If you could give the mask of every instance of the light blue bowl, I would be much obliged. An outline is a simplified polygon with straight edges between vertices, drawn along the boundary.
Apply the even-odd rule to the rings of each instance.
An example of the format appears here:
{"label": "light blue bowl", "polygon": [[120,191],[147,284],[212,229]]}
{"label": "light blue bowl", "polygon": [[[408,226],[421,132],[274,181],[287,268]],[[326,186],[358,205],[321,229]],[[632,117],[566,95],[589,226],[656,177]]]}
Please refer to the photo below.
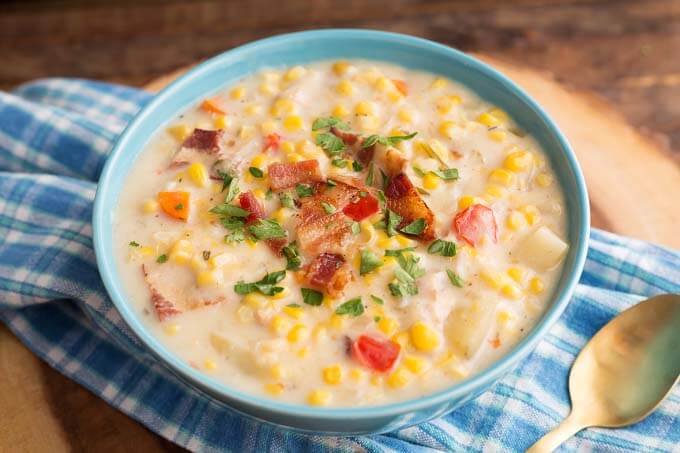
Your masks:
{"label": "light blue bowl", "polygon": [[[523,91],[503,75],[476,59],[443,45],[410,36],[367,30],[320,30],[278,36],[251,43],[219,55],[196,67],[161,91],[134,119],[116,143],[100,178],[93,215],[94,242],[100,274],[115,305],[133,332],[165,365],[182,378],[234,409],[255,418],[304,431],[331,434],[359,434],[384,432],[423,422],[453,410],[486,390],[532,351],[565,309],[584,266],[589,234],[589,205],[583,176],[570,145],[547,114]],[[421,398],[388,405],[352,408],[319,408],[281,402],[247,394],[223,384],[191,367],[160,343],[143,325],[128,302],[115,260],[113,247],[112,214],[129,170],[151,137],[170,120],[198,100],[262,68],[293,65],[338,58],[355,58],[385,61],[416,69],[437,73],[462,83],[487,101],[506,110],[522,128],[534,136],[548,155],[566,196],[570,250],[564,264],[564,271],[552,297],[552,303],[540,321],[513,350],[487,369],[446,389]]]}

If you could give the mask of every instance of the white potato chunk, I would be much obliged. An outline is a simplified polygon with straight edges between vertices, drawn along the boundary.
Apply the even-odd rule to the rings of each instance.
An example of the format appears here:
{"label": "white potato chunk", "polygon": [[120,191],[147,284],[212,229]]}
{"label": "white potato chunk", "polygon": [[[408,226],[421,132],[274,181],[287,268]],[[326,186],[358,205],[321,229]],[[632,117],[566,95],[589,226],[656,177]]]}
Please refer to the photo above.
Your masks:
{"label": "white potato chunk", "polygon": [[516,253],[518,258],[528,265],[539,271],[543,271],[551,268],[557,265],[564,257],[568,248],[566,243],[546,226],[542,226],[530,235],[522,242],[517,246]]}
{"label": "white potato chunk", "polygon": [[478,351],[494,327],[496,304],[492,302],[483,303],[478,301],[475,301],[468,306],[457,308],[452,311],[447,320],[446,333],[447,338],[453,349],[456,353],[467,358],[473,357]]}

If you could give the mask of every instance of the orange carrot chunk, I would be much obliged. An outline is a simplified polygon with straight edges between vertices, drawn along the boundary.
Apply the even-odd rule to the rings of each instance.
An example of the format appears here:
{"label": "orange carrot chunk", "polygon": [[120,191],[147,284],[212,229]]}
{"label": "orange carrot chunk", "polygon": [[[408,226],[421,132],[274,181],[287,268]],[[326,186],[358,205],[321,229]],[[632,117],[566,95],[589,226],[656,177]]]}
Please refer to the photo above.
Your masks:
{"label": "orange carrot chunk", "polygon": [[225,113],[225,111],[221,109],[217,102],[213,99],[206,99],[201,103],[201,108],[205,111],[210,113],[214,113],[222,115],[226,114]]}
{"label": "orange carrot chunk", "polygon": [[407,96],[408,94],[408,86],[404,80],[392,79],[393,84],[394,84],[397,89],[402,95]]}
{"label": "orange carrot chunk", "polygon": [[173,192],[158,192],[158,201],[161,208],[166,214],[173,218],[184,221],[188,221],[189,211],[190,193],[183,191],[177,191]]}

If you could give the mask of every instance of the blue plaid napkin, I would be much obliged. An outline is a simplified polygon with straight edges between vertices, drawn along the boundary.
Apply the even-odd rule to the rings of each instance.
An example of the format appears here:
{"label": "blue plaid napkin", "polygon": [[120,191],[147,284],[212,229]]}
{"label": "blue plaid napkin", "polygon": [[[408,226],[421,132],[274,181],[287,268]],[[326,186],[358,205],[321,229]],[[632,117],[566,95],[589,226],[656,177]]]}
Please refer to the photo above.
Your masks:
{"label": "blue plaid napkin", "polygon": [[[12,93],[0,93],[0,313],[0,319],[41,359],[161,436],[191,450],[214,451],[278,450],[347,451],[521,451],[568,415],[567,375],[574,357],[590,337],[618,312],[655,293],[680,292],[680,252],[594,230],[585,271],[569,307],[544,341],[517,368],[480,397],[451,414],[424,424],[383,435],[341,438],[302,435],[246,419],[189,387],[159,365],[133,338],[109,300],[98,275],[91,240],[91,211],[97,180],[113,140],[151,95],[131,88],[81,80],[49,79],[21,86]],[[678,387],[659,409],[641,423],[619,430],[590,429],[580,433],[563,445],[563,451],[680,451],[680,391]]]}

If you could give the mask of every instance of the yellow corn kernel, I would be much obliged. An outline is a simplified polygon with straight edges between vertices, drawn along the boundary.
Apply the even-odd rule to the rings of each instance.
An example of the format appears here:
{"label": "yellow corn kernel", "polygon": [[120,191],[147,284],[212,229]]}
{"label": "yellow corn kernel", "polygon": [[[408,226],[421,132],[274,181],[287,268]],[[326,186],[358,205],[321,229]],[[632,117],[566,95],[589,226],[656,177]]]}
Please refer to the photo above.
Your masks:
{"label": "yellow corn kernel", "polygon": [[284,390],[284,386],[280,383],[267,383],[264,387],[266,392],[272,396],[276,396],[282,394]]}
{"label": "yellow corn kernel", "polygon": [[480,276],[485,283],[492,289],[499,289],[503,285],[506,280],[503,275],[496,272],[491,271],[487,270],[483,270],[480,272]]}
{"label": "yellow corn kernel", "polygon": [[369,220],[365,219],[360,222],[361,231],[362,233],[360,238],[363,243],[368,244],[372,243],[376,236],[377,236],[376,231],[372,223]]}
{"label": "yellow corn kernel", "polygon": [[273,84],[268,82],[264,82],[259,85],[258,89],[261,94],[266,96],[270,96],[274,94],[278,91],[277,87]]}
{"label": "yellow corn kernel", "polygon": [[444,88],[447,84],[447,80],[443,78],[436,78],[431,85],[431,88],[434,89],[439,89]]}
{"label": "yellow corn kernel", "polygon": [[350,378],[356,381],[359,381],[363,379],[363,378],[366,374],[366,372],[358,368],[353,368],[349,373]]}
{"label": "yellow corn kernel", "polygon": [[489,176],[489,180],[503,185],[507,187],[511,186],[515,183],[516,179],[515,174],[505,169],[501,168],[496,168],[491,172]]}
{"label": "yellow corn kernel", "polygon": [[316,389],[309,393],[307,400],[310,405],[319,406],[325,406],[329,404],[332,400],[332,394],[326,390]]}
{"label": "yellow corn kernel", "polygon": [[377,387],[378,386],[382,386],[383,384],[383,380],[382,376],[375,374],[371,376],[370,383],[370,384]]}
{"label": "yellow corn kernel", "polygon": [[273,212],[271,217],[279,223],[283,223],[285,219],[286,219],[290,216],[288,208],[282,207]]}
{"label": "yellow corn kernel", "polygon": [[262,199],[263,200],[265,199],[266,195],[265,191],[262,189],[258,188],[253,190],[253,194],[258,198]]}
{"label": "yellow corn kernel", "polygon": [[459,96],[455,95],[448,95],[439,97],[436,101],[436,108],[440,115],[444,115],[450,112],[454,106],[459,104],[463,101]]}
{"label": "yellow corn kernel", "polygon": [[398,323],[394,319],[385,317],[380,319],[380,320],[377,324],[378,329],[386,335],[392,335],[396,331],[398,327]]}
{"label": "yellow corn kernel", "polygon": [[443,121],[440,125],[439,127],[439,131],[442,136],[449,138],[453,138],[453,128],[455,127],[455,123],[452,121]]}
{"label": "yellow corn kernel", "polygon": [[405,331],[392,335],[391,340],[399,344],[403,349],[407,346],[409,339],[409,332]]}
{"label": "yellow corn kernel", "polygon": [[346,96],[350,96],[352,95],[354,91],[354,87],[352,83],[347,80],[341,80],[336,87],[336,89],[341,95]]}
{"label": "yellow corn kernel", "polygon": [[173,336],[177,334],[181,329],[179,324],[174,323],[173,323],[166,325],[164,328],[164,332],[169,336]]}
{"label": "yellow corn kernel", "polygon": [[345,74],[347,72],[350,67],[350,63],[346,61],[336,61],[332,66],[333,71],[336,75],[341,76]]}
{"label": "yellow corn kernel", "polygon": [[355,108],[355,113],[358,115],[372,115],[374,111],[374,107],[372,103],[368,101],[362,101],[358,103],[357,104]]}
{"label": "yellow corn kernel", "polygon": [[245,113],[250,116],[254,116],[260,114],[262,111],[262,107],[258,105],[254,104],[250,104],[245,107]]}
{"label": "yellow corn kernel", "polygon": [[277,364],[272,365],[270,369],[270,374],[272,378],[277,379],[282,379],[285,375],[285,371],[283,367],[280,363],[275,363]]}
{"label": "yellow corn kernel", "polygon": [[217,369],[217,364],[214,360],[210,359],[205,359],[204,362],[204,368],[209,371],[213,371],[213,370]]}
{"label": "yellow corn kernel", "polygon": [[256,154],[258,155],[254,156],[251,162],[250,166],[259,168],[264,166],[267,160],[267,156],[263,154]]}
{"label": "yellow corn kernel", "polygon": [[168,128],[168,132],[176,139],[182,143],[191,133],[191,129],[186,125],[178,125],[172,126]]}
{"label": "yellow corn kernel", "polygon": [[257,293],[248,293],[243,298],[243,303],[255,309],[263,307],[267,303],[266,297]]}
{"label": "yellow corn kernel", "polygon": [[458,203],[458,210],[462,210],[466,209],[474,204],[477,204],[480,200],[476,197],[468,195],[464,195],[459,198]]}
{"label": "yellow corn kernel", "polygon": [[485,195],[491,198],[491,199],[498,198],[502,198],[506,197],[508,193],[506,189],[500,186],[493,184],[491,184],[486,187],[485,191]]}
{"label": "yellow corn kernel", "polygon": [[497,317],[497,322],[500,324],[504,324],[508,322],[514,318],[514,316],[510,313],[504,310],[498,312]]}
{"label": "yellow corn kernel", "polygon": [[275,83],[279,82],[281,78],[281,74],[279,72],[273,71],[269,71],[262,73],[263,80],[270,83]]}
{"label": "yellow corn kernel", "polygon": [[522,297],[522,292],[516,285],[512,284],[505,284],[501,289],[502,294],[511,299],[516,300]]}
{"label": "yellow corn kernel", "polygon": [[[197,255],[195,255],[190,261],[189,263],[191,267],[197,274],[202,272],[206,270],[208,266],[207,265],[205,260]],[[214,276],[217,277],[217,275]]]}
{"label": "yellow corn kernel", "polygon": [[400,246],[404,247],[408,247],[414,244],[414,241],[405,236],[401,235],[396,235],[396,239]]}
{"label": "yellow corn kernel", "polygon": [[234,100],[240,100],[244,97],[245,93],[245,88],[241,86],[238,86],[233,88],[230,92],[230,97]]}
{"label": "yellow corn kernel", "polygon": [[300,78],[307,72],[305,68],[301,66],[295,66],[287,71],[284,75],[284,80],[290,82],[297,80]]}
{"label": "yellow corn kernel", "polygon": [[330,318],[328,323],[331,328],[335,330],[341,330],[343,327],[345,323],[345,319],[342,315],[333,314]]}
{"label": "yellow corn kernel", "polygon": [[519,230],[525,226],[525,217],[520,213],[516,211],[513,211],[508,214],[506,221],[506,224],[508,228],[515,231]]}
{"label": "yellow corn kernel", "polygon": [[294,153],[295,149],[294,144],[289,141],[282,141],[279,146],[282,152],[286,154]]}
{"label": "yellow corn kernel", "polygon": [[[397,263],[397,261],[396,257],[392,256],[385,256],[382,258],[383,264],[388,266],[391,265],[396,265]],[[390,247],[385,247],[386,249]]]}
{"label": "yellow corn kernel", "polygon": [[488,137],[493,141],[500,143],[504,142],[507,137],[507,132],[502,130],[494,129],[496,130],[490,130],[488,133]]}
{"label": "yellow corn kernel", "polygon": [[407,372],[403,367],[399,367],[387,377],[387,383],[390,387],[395,388],[401,388],[405,386],[409,383],[410,378]]}
{"label": "yellow corn kernel", "polygon": [[427,173],[423,178],[423,185],[425,189],[432,190],[436,189],[439,185],[439,178],[435,175],[431,173]]}
{"label": "yellow corn kernel", "polygon": [[334,108],[332,112],[333,116],[340,118],[345,117],[348,113],[349,115],[349,111],[344,105],[340,104],[339,104],[334,107]]}
{"label": "yellow corn kernel", "polygon": [[531,164],[533,160],[531,153],[526,151],[520,150],[511,153],[506,157],[503,164],[506,169],[516,172],[521,172],[527,170]]}
{"label": "yellow corn kernel", "polygon": [[285,318],[279,315],[276,315],[272,318],[270,326],[273,332],[279,335],[284,335],[289,331],[290,327],[290,322]]}
{"label": "yellow corn kernel", "polygon": [[529,290],[535,294],[539,294],[543,292],[545,288],[542,279],[539,277],[534,277],[530,280],[529,285]]}
{"label": "yellow corn kernel", "polygon": [[292,115],[285,118],[283,122],[284,128],[290,132],[295,132],[303,127],[303,121],[301,117],[297,115]]}
{"label": "yellow corn kernel", "polygon": [[296,306],[286,306],[282,309],[284,313],[285,313],[291,317],[297,320],[298,320],[302,319],[305,315],[305,313],[302,307]]}
{"label": "yellow corn kernel", "polygon": [[514,280],[515,282],[520,283],[523,281],[526,274],[526,271],[518,267],[512,267],[507,270],[507,272],[508,276]]}
{"label": "yellow corn kernel", "polygon": [[153,199],[148,199],[143,203],[142,208],[145,213],[150,214],[156,213],[158,210],[159,205],[157,201]]}
{"label": "yellow corn kernel", "polygon": [[198,286],[202,287],[214,285],[217,281],[215,271],[203,271],[198,273],[196,277],[196,281]]}
{"label": "yellow corn kernel", "polygon": [[273,116],[278,117],[285,115],[283,114],[293,113],[295,109],[295,105],[292,100],[285,98],[278,98],[273,104],[270,111]]}
{"label": "yellow corn kernel", "polygon": [[495,107],[489,111],[489,113],[502,123],[508,122],[509,118],[509,117],[507,113],[503,110],[497,107]]}
{"label": "yellow corn kernel", "polygon": [[224,129],[228,127],[230,123],[228,119],[225,115],[218,115],[213,119],[213,123],[216,129]]}
{"label": "yellow corn kernel", "polygon": [[148,246],[140,247],[140,249],[139,250],[141,254],[146,256],[150,256],[154,254],[154,250],[152,247]]}
{"label": "yellow corn kernel", "polygon": [[532,205],[525,205],[519,209],[525,216],[526,220],[529,225],[533,225],[539,221],[540,221],[540,212],[536,206]]}
{"label": "yellow corn kernel", "polygon": [[536,183],[541,187],[548,187],[552,184],[553,180],[552,176],[546,173],[542,173],[538,175],[535,178]]}
{"label": "yellow corn kernel", "polygon": [[315,327],[312,334],[314,341],[318,343],[318,342],[327,338],[327,331],[326,327],[320,325]]}
{"label": "yellow corn kernel", "polygon": [[414,374],[419,375],[425,372],[429,368],[429,364],[427,360],[418,357],[412,356],[406,356],[403,360],[403,366]]}
{"label": "yellow corn kernel", "polygon": [[301,358],[305,358],[309,353],[310,350],[308,346],[304,346],[297,351],[297,356]]}
{"label": "yellow corn kernel", "polygon": [[289,331],[287,338],[290,343],[294,343],[306,340],[309,336],[309,329],[305,325],[301,324],[297,324]]}
{"label": "yellow corn kernel", "polygon": [[412,344],[419,350],[425,352],[431,352],[439,346],[440,340],[438,334],[433,329],[423,322],[417,322],[411,326],[409,333]]}
{"label": "yellow corn kernel", "polygon": [[208,181],[208,173],[204,165],[200,163],[196,162],[189,166],[187,172],[190,178],[196,186],[201,187],[205,187]]}
{"label": "yellow corn kernel", "polygon": [[305,160],[305,158],[299,154],[295,153],[291,153],[287,155],[286,158],[289,162],[299,162]]}
{"label": "yellow corn kernel", "polygon": [[376,90],[383,92],[388,92],[395,89],[394,83],[388,78],[383,76],[384,77],[378,77],[375,81],[375,86]]}
{"label": "yellow corn kernel", "polygon": [[498,118],[487,112],[484,112],[486,113],[482,113],[477,119],[477,123],[478,122],[488,127],[495,127],[502,123],[500,121]]}
{"label": "yellow corn kernel", "polygon": [[253,126],[243,125],[240,130],[239,133],[239,138],[244,139],[249,139],[253,137],[255,133],[255,129]]}
{"label": "yellow corn kernel", "polygon": [[392,240],[383,230],[377,232],[377,236],[376,245],[381,248],[386,249],[390,248],[392,245]]}
{"label": "yellow corn kernel", "polygon": [[236,314],[238,318],[241,323],[251,323],[254,319],[254,312],[252,308],[246,305],[242,305],[237,309]]}
{"label": "yellow corn kernel", "polygon": [[322,375],[324,382],[330,385],[336,385],[341,383],[343,378],[343,370],[340,364],[336,364],[325,368],[322,371]]}
{"label": "yellow corn kernel", "polygon": [[266,135],[271,134],[275,132],[280,129],[280,125],[275,121],[266,121],[260,124],[260,129],[262,133]]}
{"label": "yellow corn kernel", "polygon": [[397,114],[399,120],[404,123],[411,123],[413,120],[413,115],[411,111],[407,109],[400,109]]}

